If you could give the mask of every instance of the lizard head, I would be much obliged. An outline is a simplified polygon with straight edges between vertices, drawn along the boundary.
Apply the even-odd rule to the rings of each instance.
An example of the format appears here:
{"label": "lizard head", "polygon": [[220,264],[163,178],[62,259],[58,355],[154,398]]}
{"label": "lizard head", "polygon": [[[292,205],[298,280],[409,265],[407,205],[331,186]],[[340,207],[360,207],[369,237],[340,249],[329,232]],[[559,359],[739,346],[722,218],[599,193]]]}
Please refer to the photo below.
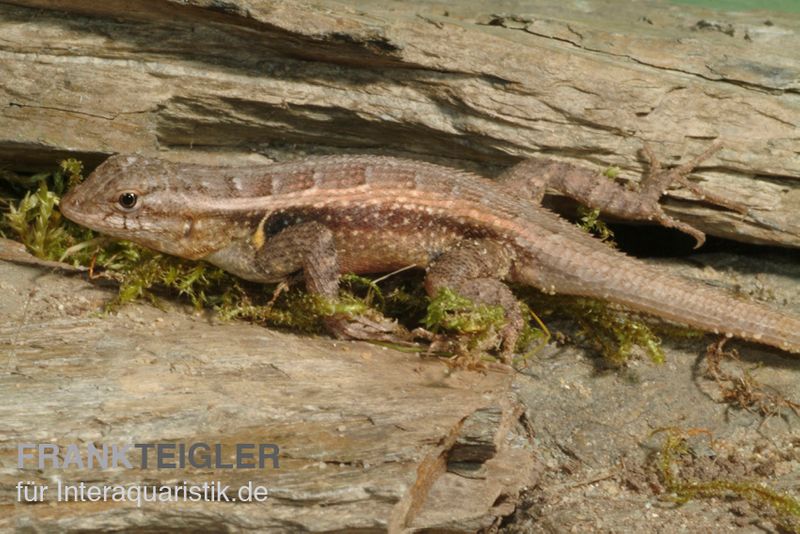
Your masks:
{"label": "lizard head", "polygon": [[138,156],[112,156],[103,163],[82,183],[74,187],[61,199],[60,208],[63,215],[74,222],[110,236],[125,239],[156,250],[189,259],[201,258],[210,252],[224,235],[205,235],[204,225],[190,209],[191,205],[182,181],[192,179],[177,172],[178,165],[160,160]]}

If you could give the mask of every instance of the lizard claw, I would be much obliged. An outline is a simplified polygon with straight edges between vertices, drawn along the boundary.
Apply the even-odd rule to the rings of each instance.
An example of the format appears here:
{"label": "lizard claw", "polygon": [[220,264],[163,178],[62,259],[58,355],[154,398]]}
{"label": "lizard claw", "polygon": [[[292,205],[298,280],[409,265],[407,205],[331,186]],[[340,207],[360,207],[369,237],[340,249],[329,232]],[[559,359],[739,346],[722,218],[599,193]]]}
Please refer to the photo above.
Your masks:
{"label": "lizard claw", "polygon": [[705,243],[706,237],[705,233],[690,225],[677,220],[665,214],[659,210],[658,216],[654,217],[654,220],[665,227],[674,228],[684,233],[689,235],[695,239],[694,249],[698,249]]}
{"label": "lizard claw", "polygon": [[[728,198],[708,192],[702,187],[688,179],[688,175],[701,163],[717,152],[722,148],[722,144],[718,142],[708,147],[705,151],[688,161],[670,169],[664,169],[649,144],[644,143],[642,150],[649,163],[649,171],[642,181],[641,190],[643,197],[655,203],[666,191],[669,186],[675,183],[680,184],[694,194],[699,199],[752,218],[752,212],[746,205]],[[695,249],[700,247],[705,241],[705,234],[697,228],[669,217],[659,210],[659,214],[655,214],[652,218],[664,226],[677,229],[694,237],[696,241]]]}

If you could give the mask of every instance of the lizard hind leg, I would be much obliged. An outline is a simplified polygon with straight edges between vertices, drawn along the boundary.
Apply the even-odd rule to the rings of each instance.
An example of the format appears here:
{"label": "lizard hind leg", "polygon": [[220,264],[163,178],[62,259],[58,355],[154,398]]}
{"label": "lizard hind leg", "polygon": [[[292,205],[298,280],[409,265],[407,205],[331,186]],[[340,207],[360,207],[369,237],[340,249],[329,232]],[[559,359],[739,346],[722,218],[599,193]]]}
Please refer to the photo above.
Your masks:
{"label": "lizard hind leg", "polygon": [[[508,249],[499,243],[488,240],[467,240],[441,255],[428,269],[425,281],[425,289],[429,296],[435,297],[441,289],[446,288],[477,304],[502,307],[505,317],[505,323],[499,333],[501,343],[500,354],[503,361],[509,363],[517,341],[524,325],[524,320],[519,303],[509,288],[501,281],[508,273],[513,259]],[[479,350],[490,347],[478,347]]]}
{"label": "lizard hind leg", "polygon": [[686,178],[698,165],[710,157],[722,147],[718,144],[712,145],[701,154],[682,164],[665,170],[648,144],[644,144],[643,151],[649,163],[649,169],[637,190],[627,189],[601,173],[569,163],[540,158],[525,160],[505,172],[499,177],[500,186],[519,197],[519,193],[539,203],[546,189],[550,189],[592,208],[598,209],[604,214],[628,220],[652,221],[688,234],[695,238],[697,249],[705,240],[705,234],[697,228],[668,216],[663,210],[659,201],[669,187],[676,183],[682,185],[702,200],[744,214],[749,214],[747,207],[732,200],[710,193]]}

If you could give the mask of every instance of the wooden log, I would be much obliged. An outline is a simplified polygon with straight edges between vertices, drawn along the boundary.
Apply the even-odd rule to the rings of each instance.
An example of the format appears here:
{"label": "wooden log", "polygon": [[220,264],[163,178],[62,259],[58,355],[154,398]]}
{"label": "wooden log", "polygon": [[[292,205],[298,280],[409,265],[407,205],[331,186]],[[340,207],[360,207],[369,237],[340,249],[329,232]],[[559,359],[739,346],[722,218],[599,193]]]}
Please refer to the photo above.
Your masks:
{"label": "wooden log", "polygon": [[14,166],[42,165],[66,154],[77,154],[92,165],[110,153],[157,152],[166,157],[227,163],[296,157],[308,152],[378,152],[411,156],[489,171],[528,155],[542,154],[598,167],[620,166],[623,179],[636,180],[644,167],[638,151],[646,139],[667,163],[702,151],[714,139],[726,146],[698,175],[709,190],[745,202],[754,212],[750,218],[708,206],[680,190],[672,194],[667,210],[711,234],[751,242],[799,246],[800,222],[794,215],[800,207],[800,159],[797,49],[800,45],[798,17],[787,15],[772,21],[759,14],[724,14],[646,2],[620,11],[612,1],[593,0],[572,8],[562,2],[539,2],[534,10],[523,2],[505,1],[488,8],[467,2],[451,8],[424,2],[385,5],[379,2],[341,4],[327,0],[311,4],[277,1],[239,2],[148,0],[97,2],[52,0],[0,1],[0,114],[0,157]]}
{"label": "wooden log", "polygon": [[[0,529],[59,532],[124,529],[230,531],[396,531],[447,527],[450,532],[470,532],[493,524],[512,511],[522,488],[536,481],[529,433],[519,421],[523,410],[509,388],[514,374],[501,370],[453,372],[441,362],[371,346],[284,334],[245,324],[208,324],[207,318],[193,317],[173,309],[168,314],[149,306],[126,307],[119,315],[86,316],[110,295],[84,281],[0,261],[3,301],[0,310],[0,351],[4,372],[0,373],[0,463]],[[235,444],[276,444],[279,448],[278,467],[268,461],[263,469],[198,467],[156,469],[156,449],[148,450],[148,468],[141,467],[141,450],[133,448],[128,456],[133,467],[60,467],[47,460],[40,470],[36,450],[18,467],[19,444],[58,444],[62,463],[69,445],[79,446],[86,464],[88,446],[144,444],[221,444],[223,464],[235,463]],[[130,487],[214,483],[231,486],[228,495],[236,499],[239,487],[262,486],[269,492],[266,502],[114,502],[110,500],[58,502],[57,488],[58,484]],[[41,504],[19,503],[18,482],[50,486]],[[164,465],[177,463],[177,446]]]}

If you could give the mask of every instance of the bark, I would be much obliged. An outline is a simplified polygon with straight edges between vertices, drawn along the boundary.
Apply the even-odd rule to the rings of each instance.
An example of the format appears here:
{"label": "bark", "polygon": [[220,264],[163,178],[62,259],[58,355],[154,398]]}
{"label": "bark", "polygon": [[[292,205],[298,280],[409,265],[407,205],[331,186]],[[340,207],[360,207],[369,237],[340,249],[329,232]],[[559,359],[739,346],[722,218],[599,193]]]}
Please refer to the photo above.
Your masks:
{"label": "bark", "polygon": [[[513,374],[506,370],[452,372],[441,362],[361,344],[295,336],[244,324],[216,324],[172,310],[168,314],[149,306],[126,307],[119,315],[86,316],[110,295],[78,279],[9,263],[0,262],[4,298],[0,310],[0,416],[3,470],[0,475],[0,529],[36,532],[107,531],[120,529],[271,532],[392,531],[445,528],[452,532],[471,532],[488,527],[514,510],[521,488],[535,483],[534,455],[522,408],[509,388]],[[264,469],[155,468],[155,452],[150,452],[148,469],[140,468],[140,454],[131,449],[132,468],[58,467],[49,462],[40,470],[36,454],[17,470],[19,443],[55,443],[63,449],[75,443],[85,452],[87,445],[147,443],[222,444],[225,463],[232,462],[236,444],[277,444],[280,450],[278,468],[269,461]],[[231,486],[230,497],[248,483],[268,488],[268,501],[249,503],[145,503],[141,509],[133,502],[56,502],[56,479],[71,485],[168,485],[213,482]],[[50,486],[44,504],[18,504],[16,485],[21,481]],[[9,242],[0,241],[0,257],[25,261]]]}
{"label": "bark", "polygon": [[799,246],[800,222],[794,215],[800,207],[799,71],[800,21],[789,14],[773,21],[760,14],[724,14],[646,2],[618,9],[616,2],[538,2],[535,9],[522,2],[461,2],[455,7],[429,2],[340,4],[326,0],[312,4],[254,0],[241,2],[148,0],[99,2],[43,0],[0,1],[0,104],[0,157],[15,166],[48,164],[66,154],[77,154],[92,165],[110,153],[160,153],[167,157],[225,163],[301,156],[308,152],[381,152],[417,157],[490,172],[537,152],[599,167],[618,165],[624,179],[636,179],[642,170],[641,143],[647,140],[667,163],[699,152],[715,139],[726,146],[697,176],[709,190],[748,203],[754,216],[748,218],[701,203],[680,190],[670,194],[669,211],[713,235],[754,242]]}

